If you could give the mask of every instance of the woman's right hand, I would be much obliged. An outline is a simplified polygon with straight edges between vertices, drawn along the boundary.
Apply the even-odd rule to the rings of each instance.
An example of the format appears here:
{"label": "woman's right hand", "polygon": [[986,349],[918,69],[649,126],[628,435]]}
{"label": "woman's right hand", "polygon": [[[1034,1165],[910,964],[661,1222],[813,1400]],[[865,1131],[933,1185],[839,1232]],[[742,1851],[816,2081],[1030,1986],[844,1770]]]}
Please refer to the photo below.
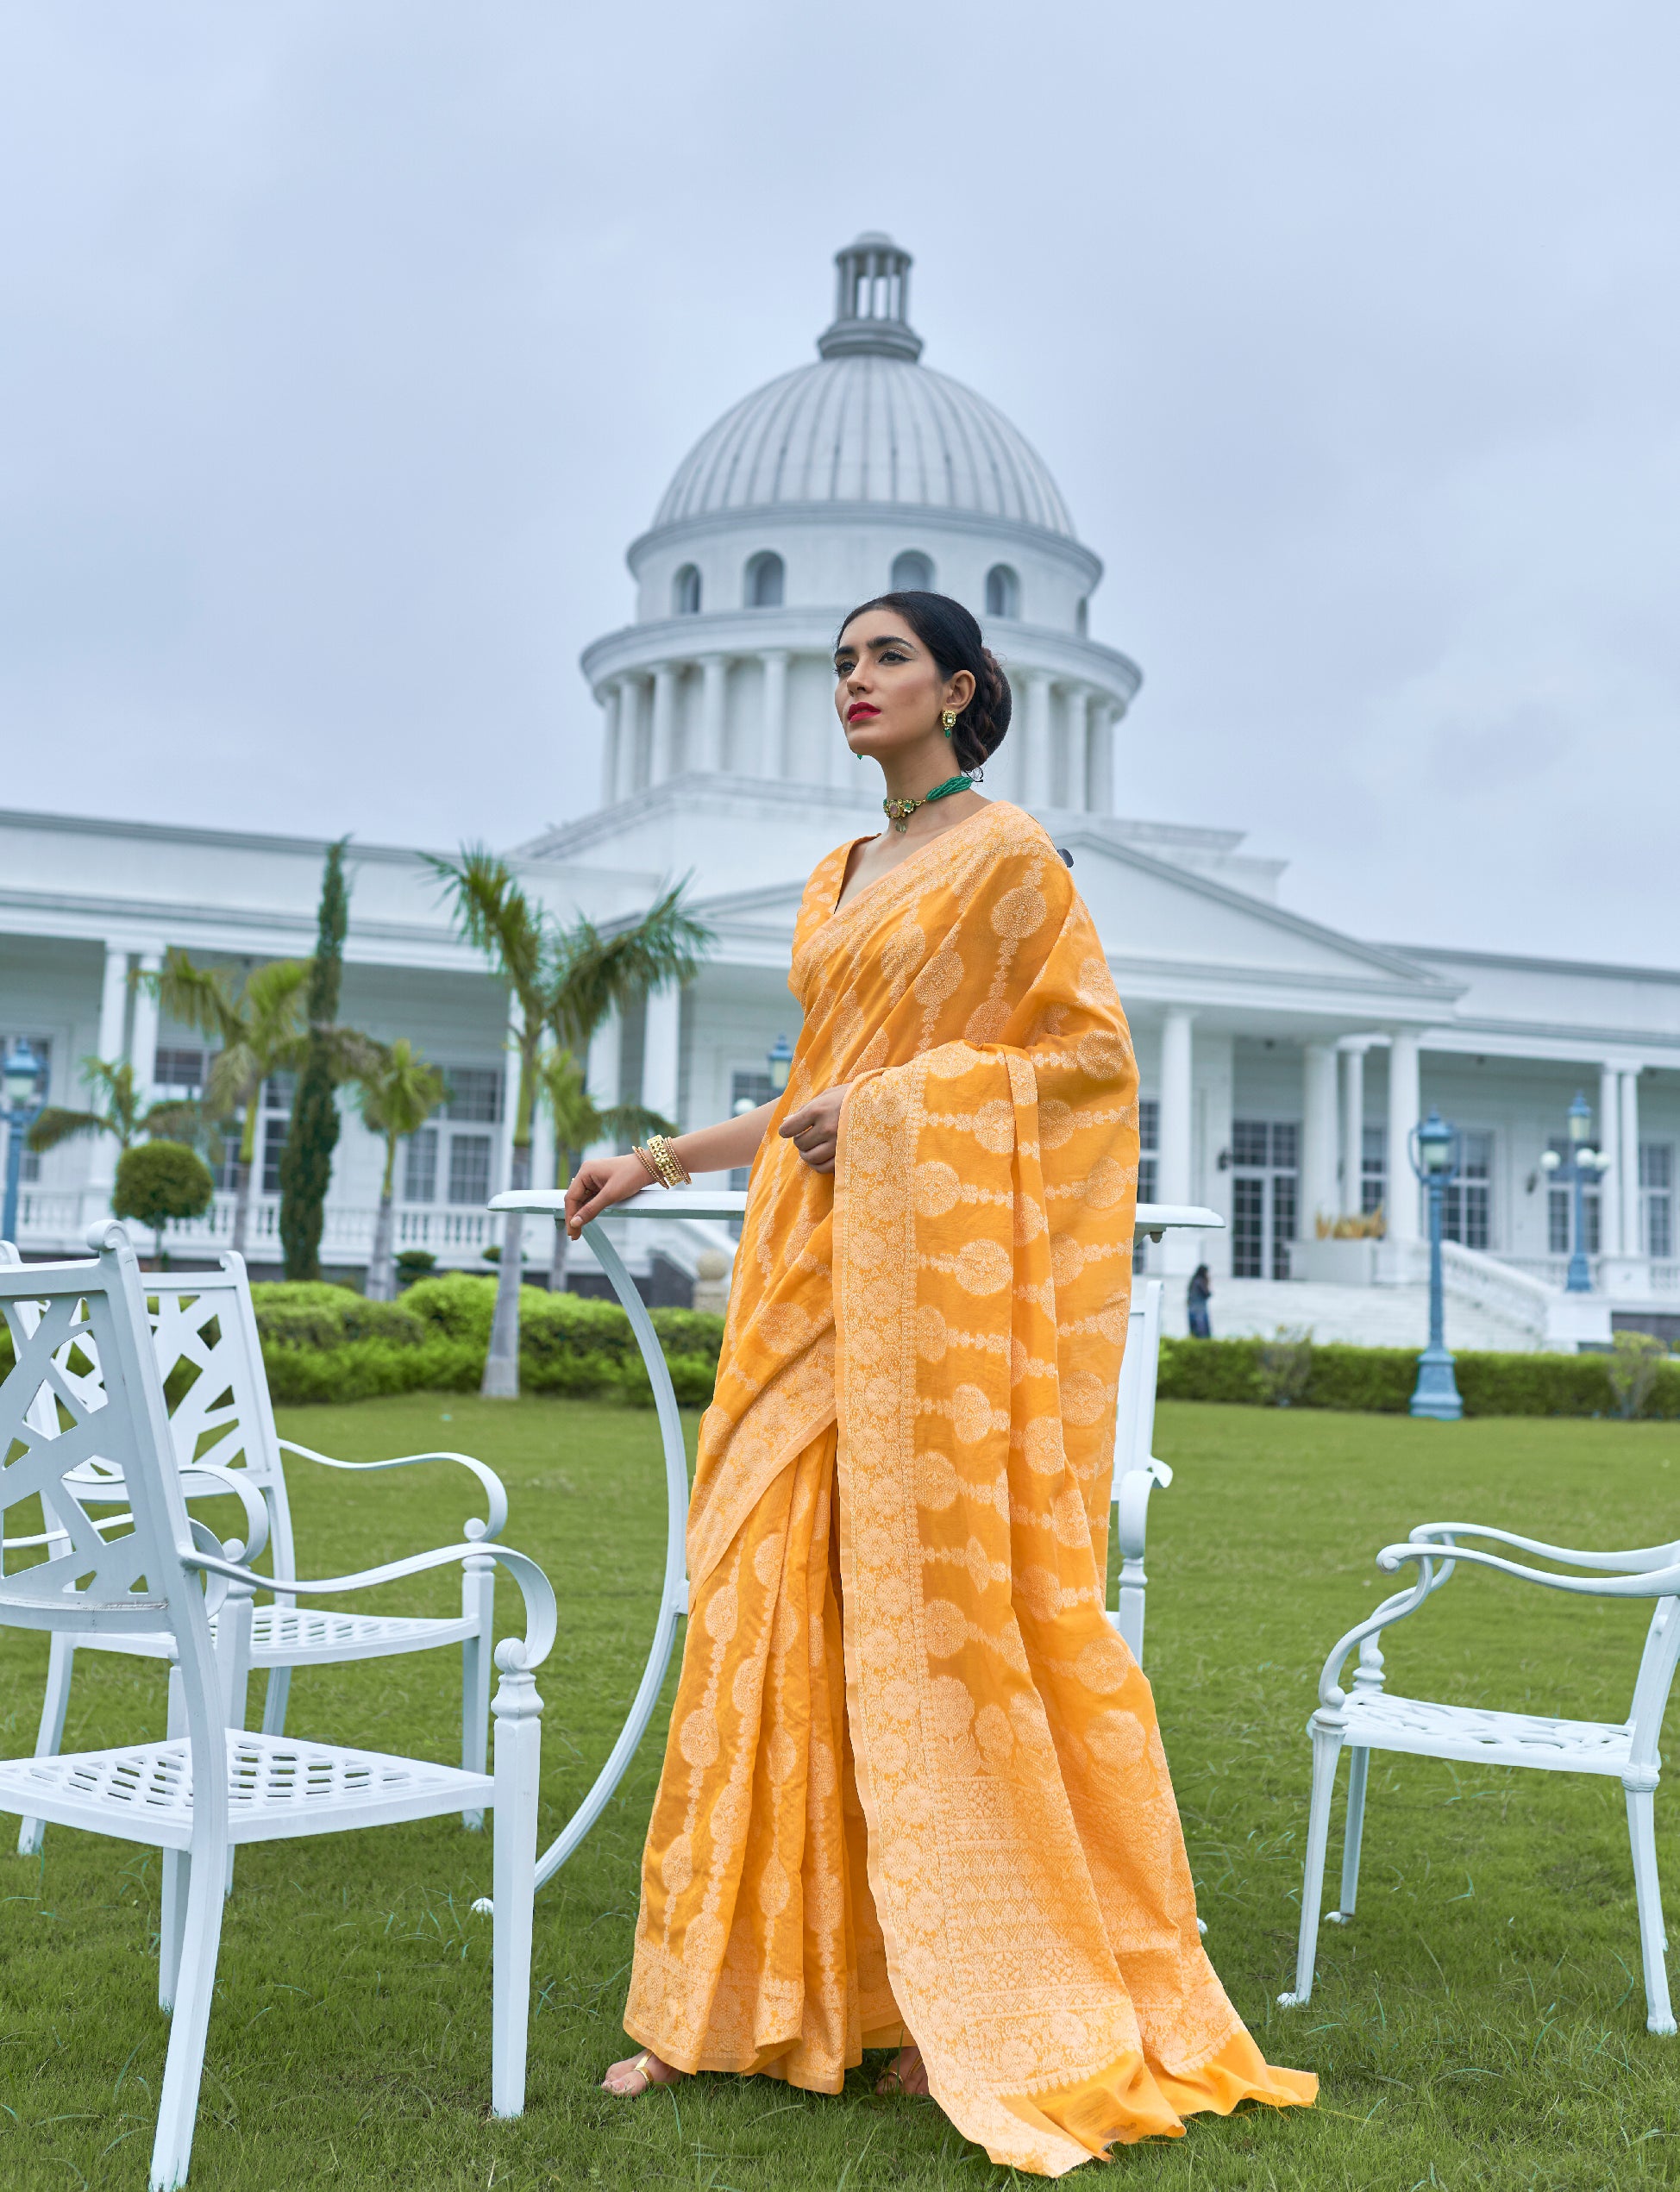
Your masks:
{"label": "woman's right hand", "polygon": [[606,1210],[654,1184],[640,1158],[631,1154],[586,1160],[577,1169],[565,1195],[565,1220],[569,1237],[574,1241],[580,1237],[583,1226]]}

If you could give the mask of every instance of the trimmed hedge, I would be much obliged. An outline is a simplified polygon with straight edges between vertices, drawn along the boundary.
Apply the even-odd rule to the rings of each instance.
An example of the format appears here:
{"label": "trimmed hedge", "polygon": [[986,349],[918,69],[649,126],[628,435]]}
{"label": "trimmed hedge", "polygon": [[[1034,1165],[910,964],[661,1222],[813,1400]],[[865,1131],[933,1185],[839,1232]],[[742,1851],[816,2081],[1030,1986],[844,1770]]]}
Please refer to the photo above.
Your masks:
{"label": "trimmed hedge", "polygon": [[[1467,1416],[1612,1417],[1620,1413],[1610,1384],[1608,1355],[1465,1351],[1455,1356],[1456,1379]],[[1405,1413],[1418,1373],[1416,1350],[1329,1344],[1312,1346],[1310,1374],[1298,1406],[1363,1412]],[[1269,1397],[1261,1368],[1262,1350],[1269,1343],[1259,1339],[1196,1340],[1163,1339],[1157,1395],[1163,1399],[1264,1406]],[[1640,1415],[1646,1419],[1680,1419],[1680,1361],[1662,1365]]]}
{"label": "trimmed hedge", "polygon": [[[478,1387],[488,1348],[497,1282],[493,1278],[453,1273],[417,1281],[392,1303],[371,1302],[350,1289],[314,1282],[258,1285],[252,1291],[271,1391],[276,1401],[348,1400],[409,1390],[471,1391]],[[526,1287],[521,1289],[521,1381],[523,1391],[621,1396],[635,1405],[652,1406],[652,1392],[627,1315],[617,1304]],[[680,1403],[704,1407],[711,1399],[724,1325],[722,1318],[668,1308],[652,1312]]]}
{"label": "trimmed hedge", "polygon": [[[415,1390],[473,1392],[480,1382],[490,1334],[497,1280],[459,1272],[419,1281],[392,1303],[373,1302],[351,1289],[323,1281],[257,1285],[252,1290],[272,1395],[279,1403],[345,1401]],[[523,1391],[622,1398],[650,1407],[653,1394],[627,1316],[618,1304],[528,1287],[521,1289],[521,1380]],[[1467,1416],[1614,1417],[1620,1413],[1610,1384],[1610,1356],[1465,1351],[1455,1356],[1457,1384]],[[1416,1378],[1416,1351],[1328,1343],[1309,1347],[1310,1368],[1296,1406],[1358,1412],[1406,1413]],[[1158,1397],[1244,1406],[1268,1406],[1273,1388],[1263,1369],[1264,1339],[1187,1340],[1163,1339]],[[711,1400],[724,1321],[719,1316],[673,1308],[651,1312],[680,1403],[702,1408]],[[1639,1416],[1646,1419],[1680,1419],[1680,1358],[1661,1363]],[[10,1337],[0,1321],[0,1375],[12,1366]]]}

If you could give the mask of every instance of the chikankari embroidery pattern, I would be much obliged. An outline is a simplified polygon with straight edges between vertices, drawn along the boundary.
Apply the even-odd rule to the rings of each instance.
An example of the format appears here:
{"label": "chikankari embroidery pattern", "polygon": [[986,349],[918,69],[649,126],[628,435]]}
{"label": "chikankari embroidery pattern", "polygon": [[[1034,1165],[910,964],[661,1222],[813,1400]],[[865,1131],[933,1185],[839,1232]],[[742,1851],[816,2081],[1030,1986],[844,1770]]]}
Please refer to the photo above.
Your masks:
{"label": "chikankari embroidery pattern", "polygon": [[1050,839],[1019,809],[998,802],[932,842],[836,913],[849,846],[818,864],[800,910],[791,983],[806,1019],[780,1117],[828,1087],[849,1082],[834,1179],[812,1174],[773,1129],[755,1161],[715,1402],[704,1419],[689,1543],[693,1606],[669,1746],[648,1846],[626,2029],[677,2067],[760,2072],[834,2092],[864,2046],[917,2039],[939,2105],[999,2163],[1056,2176],[1119,2141],[1182,2130],[1186,2113],[1311,2100],[1315,2081],[1264,2064],[1201,1951],[1188,1863],[1147,1682],[1102,1613],[1115,1391],[1126,1325],[1137,1170],[1136,1069],[1124,1018],[1095,931]]}

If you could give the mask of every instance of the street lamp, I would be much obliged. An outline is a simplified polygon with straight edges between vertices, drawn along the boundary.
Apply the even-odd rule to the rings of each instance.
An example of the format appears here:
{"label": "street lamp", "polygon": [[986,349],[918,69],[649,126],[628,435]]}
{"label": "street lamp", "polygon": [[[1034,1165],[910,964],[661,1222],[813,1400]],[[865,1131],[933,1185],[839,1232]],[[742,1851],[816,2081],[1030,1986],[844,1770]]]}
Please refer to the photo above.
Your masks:
{"label": "street lamp", "polygon": [[20,1037],[0,1070],[0,1088],[3,1088],[4,1107],[0,1112],[8,1128],[7,1165],[3,1213],[0,1215],[0,1238],[16,1242],[21,1168],[26,1135],[45,1105],[46,1066]]}
{"label": "street lamp", "polygon": [[1430,1228],[1430,1327],[1428,1344],[1419,1358],[1417,1381],[1409,1405],[1412,1416],[1457,1421],[1463,1416],[1463,1402],[1456,1385],[1453,1358],[1445,1346],[1442,1256],[1443,1206],[1445,1190],[1458,1175],[1461,1140],[1456,1129],[1443,1120],[1433,1105],[1426,1119],[1411,1130],[1408,1145],[1412,1168],[1428,1193]]}
{"label": "street lamp", "polygon": [[1578,1091],[1567,1113],[1569,1154],[1566,1159],[1549,1148],[1539,1159],[1543,1170],[1572,1189],[1572,1247],[1565,1282],[1565,1291],[1585,1293],[1592,1291],[1591,1271],[1586,1251],[1584,1190],[1589,1182],[1595,1183],[1612,1163],[1608,1155],[1590,1146],[1592,1112],[1583,1093]]}
{"label": "street lamp", "polygon": [[768,1054],[767,1061],[771,1087],[774,1093],[780,1095],[787,1087],[793,1050],[784,1034],[779,1034]]}

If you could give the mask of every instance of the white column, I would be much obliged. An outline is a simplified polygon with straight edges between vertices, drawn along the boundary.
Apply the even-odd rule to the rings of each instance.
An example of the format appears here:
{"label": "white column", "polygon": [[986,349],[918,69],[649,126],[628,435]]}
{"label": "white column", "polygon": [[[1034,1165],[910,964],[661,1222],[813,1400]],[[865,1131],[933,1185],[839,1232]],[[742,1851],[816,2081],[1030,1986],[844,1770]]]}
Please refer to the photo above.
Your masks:
{"label": "white column", "polygon": [[1113,786],[1113,739],[1119,712],[1112,702],[1099,695],[1093,705],[1088,734],[1087,783],[1087,811],[1095,815],[1112,815],[1114,811]]}
{"label": "white column", "polygon": [[699,747],[697,767],[706,772],[722,773],[725,767],[725,704],[728,661],[724,656],[714,654],[703,658]]}
{"label": "white column", "polygon": [[760,656],[762,670],[762,706],[759,773],[774,779],[793,774],[793,759],[787,720],[787,653],[783,650],[767,650]]}
{"label": "white column", "polygon": [[[135,990],[130,1054],[137,1096],[144,1103],[154,1085],[160,1011],[155,994],[141,982]],[[164,954],[160,949],[141,952],[137,967],[141,976],[155,974],[160,970]]]}
{"label": "white column", "polygon": [[1313,1042],[1304,1048],[1303,1124],[1296,1237],[1302,1242],[1315,1239],[1319,1217],[1333,1217],[1338,1207],[1336,1157],[1337,1138],[1337,1050],[1332,1044]]}
{"label": "white column", "polygon": [[640,755],[643,679],[629,673],[617,680],[617,771],[615,796],[617,800],[627,799],[647,783],[640,766]]}
{"label": "white column", "polygon": [[1362,1043],[1347,1049],[1341,1053],[1343,1077],[1342,1155],[1340,1208],[1345,1215],[1358,1215],[1362,1197],[1364,1068],[1365,1049]]}
{"label": "white column", "polygon": [[[586,1087],[597,1108],[610,1109],[620,1100],[620,1068],[623,1036],[621,1017],[616,1010],[609,1012],[590,1041],[586,1068]],[[590,1155],[610,1154],[616,1145],[610,1138],[591,1147]]]}
{"label": "white column", "polygon": [[1421,1119],[1419,1039],[1411,1030],[1395,1030],[1390,1048],[1386,1190],[1387,1233],[1391,1241],[1414,1241],[1420,1237],[1418,1192],[1410,1159],[1410,1134]]}
{"label": "white column", "polygon": [[676,985],[669,985],[647,997],[641,1102],[646,1107],[675,1121],[678,1116],[680,1039],[681,991]]}
{"label": "white column", "polygon": [[1092,726],[1097,698],[1087,687],[1075,687],[1069,692],[1063,752],[1064,780],[1064,805],[1075,812],[1089,811],[1089,767]]}
{"label": "white column", "polygon": [[1646,1251],[1639,1223],[1639,1068],[1625,1068],[1620,1072],[1619,1136],[1621,1157],[1620,1195],[1623,1255],[1639,1256]]}
{"label": "white column", "polygon": [[[1193,1099],[1193,1011],[1172,1006],[1166,1014],[1162,1030],[1157,1168],[1157,1197],[1163,1204],[1185,1204],[1192,1201]],[[1193,1271],[1200,1256],[1197,1237],[1175,1231],[1166,1235],[1162,1244],[1161,1265],[1168,1274]]]}
{"label": "white column", "polygon": [[677,665],[664,662],[655,668],[651,742],[650,786],[658,786],[675,773],[676,695]]}
{"label": "white column", "polygon": [[1622,1235],[1623,1198],[1621,1193],[1625,1171],[1625,1154],[1619,1145],[1620,1121],[1620,1072],[1614,1064],[1607,1064],[1601,1068],[1599,1093],[1595,1127],[1597,1149],[1610,1159],[1610,1170],[1604,1179],[1600,1192],[1600,1251],[1608,1256],[1633,1252],[1631,1243],[1625,1243]]}
{"label": "white column", "polygon": [[619,753],[622,716],[621,686],[615,685],[605,689],[601,698],[604,717],[601,777],[601,803],[609,806],[616,801],[620,769]]}
{"label": "white column", "polygon": [[1024,774],[1022,804],[1033,812],[1050,805],[1052,792],[1051,679],[1047,673],[1033,672],[1027,675],[1024,750],[1021,763]]}

